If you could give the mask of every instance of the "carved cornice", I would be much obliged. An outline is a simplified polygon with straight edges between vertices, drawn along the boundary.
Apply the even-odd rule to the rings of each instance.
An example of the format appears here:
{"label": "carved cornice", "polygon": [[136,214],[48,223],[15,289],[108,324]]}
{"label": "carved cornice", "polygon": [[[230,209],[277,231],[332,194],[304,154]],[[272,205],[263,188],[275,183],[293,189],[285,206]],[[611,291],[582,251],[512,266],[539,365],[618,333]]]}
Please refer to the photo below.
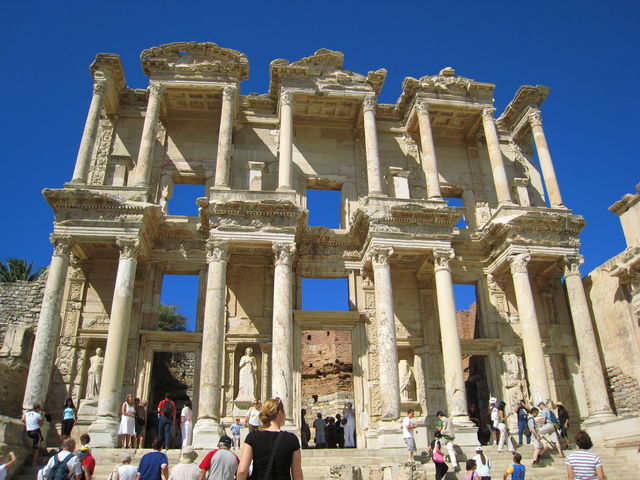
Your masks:
{"label": "carved cornice", "polygon": [[231,245],[229,241],[227,241],[216,239],[209,239],[206,243],[206,257],[208,263],[221,262],[228,262],[230,255]]}
{"label": "carved cornice", "polygon": [[499,117],[496,122],[500,127],[504,129],[513,136],[516,136],[522,128],[523,118],[528,112],[530,108],[539,108],[546,98],[550,91],[549,87],[539,85],[535,86],[524,85],[519,88],[513,99],[507,106],[504,111]]}
{"label": "carved cornice", "polygon": [[377,246],[370,249],[368,257],[374,268],[379,267],[383,267],[388,266],[390,257],[394,255],[394,248],[390,247]]}
{"label": "carved cornice", "polygon": [[281,265],[290,266],[293,264],[296,247],[294,243],[288,243],[274,242],[272,245],[274,256],[275,265]]}
{"label": "carved cornice", "polygon": [[522,273],[527,274],[528,272],[527,265],[531,259],[531,255],[527,253],[521,253],[523,254],[518,254],[507,257],[510,264],[511,274]]}
{"label": "carved cornice", "polygon": [[73,244],[73,240],[70,235],[50,234],[50,242],[54,245],[54,249],[53,256],[60,256],[69,258]]}
{"label": "carved cornice", "polygon": [[584,264],[584,256],[577,254],[573,255],[568,255],[564,257],[565,266],[564,267],[564,277],[573,276],[577,276],[581,278],[580,265]]}
{"label": "carved cornice", "polygon": [[450,263],[455,257],[455,253],[453,249],[436,249],[433,251],[434,257],[434,273],[442,270],[446,270],[450,271]]}
{"label": "carved cornice", "polygon": [[140,245],[139,237],[121,236],[116,238],[116,243],[120,252],[120,259],[136,258]]}

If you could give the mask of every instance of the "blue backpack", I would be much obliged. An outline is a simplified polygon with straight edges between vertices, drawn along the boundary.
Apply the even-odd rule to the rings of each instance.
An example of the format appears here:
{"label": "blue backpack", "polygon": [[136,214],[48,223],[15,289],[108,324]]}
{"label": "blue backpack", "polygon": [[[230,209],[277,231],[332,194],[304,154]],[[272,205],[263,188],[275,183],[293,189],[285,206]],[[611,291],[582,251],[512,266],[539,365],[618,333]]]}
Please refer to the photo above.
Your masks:
{"label": "blue backpack", "polygon": [[50,470],[47,477],[48,480],[66,480],[69,475],[69,469],[67,464],[74,456],[73,454],[69,454],[64,460],[60,461],[57,453],[54,457],[54,464]]}
{"label": "blue backpack", "polygon": [[556,415],[555,414],[552,410],[549,410],[549,419],[551,423],[555,424],[559,424],[559,422]]}

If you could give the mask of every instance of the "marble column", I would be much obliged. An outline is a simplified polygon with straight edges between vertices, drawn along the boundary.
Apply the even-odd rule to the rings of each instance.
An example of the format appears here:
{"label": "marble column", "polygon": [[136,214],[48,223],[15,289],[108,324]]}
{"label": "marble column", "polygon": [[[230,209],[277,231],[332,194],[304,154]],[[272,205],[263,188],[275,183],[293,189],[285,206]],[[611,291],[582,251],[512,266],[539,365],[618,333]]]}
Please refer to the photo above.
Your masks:
{"label": "marble column", "polygon": [[589,416],[611,415],[612,411],[609,402],[609,398],[598,347],[591,317],[579,267],[583,262],[582,255],[565,256],[565,281],[580,359],[580,366],[586,389],[589,407]]}
{"label": "marble column", "polygon": [[222,107],[219,134],[214,188],[219,189],[230,189],[229,177],[232,148],[233,119],[234,115],[234,102],[236,91],[235,87],[228,86],[222,89]]}
{"label": "marble column", "polygon": [[495,108],[484,108],[482,112],[483,126],[488,149],[489,156],[496,193],[499,205],[508,204],[512,204],[512,201],[509,184],[503,161],[498,135],[495,124],[494,117]]}
{"label": "marble column", "polygon": [[153,158],[153,152],[156,139],[157,125],[161,100],[163,85],[156,83],[149,85],[149,97],[144,122],[136,169],[135,187],[149,187],[149,181]]}
{"label": "marble column", "polygon": [[367,169],[368,191],[368,196],[384,196],[382,188],[382,182],[378,148],[376,121],[375,114],[377,103],[375,96],[366,96],[363,101],[363,111],[364,131]]}
{"label": "marble column", "polygon": [[522,335],[527,375],[532,400],[535,406],[541,401],[548,402],[550,398],[550,388],[545,363],[543,347],[527,265],[531,258],[529,254],[522,253],[510,256],[509,258],[511,273],[513,281]]}
{"label": "marble column", "polygon": [[430,120],[429,107],[427,103],[422,102],[416,104],[417,110],[418,121],[421,143],[421,156],[424,162],[423,166],[425,173],[427,188],[427,195],[428,199],[438,200],[442,199],[437,161],[435,153],[435,149]]}
{"label": "marble column", "polygon": [[93,94],[83,133],[71,182],[77,184],[87,184],[87,176],[96,138],[102,108],[107,85],[106,79],[99,79],[94,83],[93,90]]}
{"label": "marble column", "polygon": [[528,114],[528,118],[532,131],[537,152],[546,188],[549,198],[550,206],[556,208],[565,208],[560,191],[556,176],[555,171],[542,125],[542,120],[540,110],[533,110]]}
{"label": "marble column", "polygon": [[454,251],[450,249],[435,249],[434,254],[434,269],[438,312],[443,356],[444,378],[448,415],[456,425],[466,425],[470,423],[467,410],[466,392],[463,371],[461,346],[456,315],[456,308],[450,264],[451,259],[455,257]]}
{"label": "marble column", "polygon": [[400,396],[397,346],[391,272],[389,260],[394,250],[390,247],[373,247],[371,254],[374,281],[378,345],[379,385],[382,421],[394,421],[400,416]]}
{"label": "marble column", "polygon": [[274,284],[273,319],[272,331],[271,374],[271,384],[272,396],[281,398],[285,408],[287,420],[291,421],[294,417],[293,406],[293,361],[292,357],[293,347],[293,317],[292,300],[293,274],[292,267],[296,248],[294,243],[273,243],[273,249],[275,256]]}
{"label": "marble column", "polygon": [[33,347],[33,351],[27,379],[23,404],[23,408],[30,409],[36,402],[44,407],[50,385],[60,329],[62,300],[70,257],[72,242],[70,236],[57,235],[53,234],[50,238],[54,246],[54,251],[49,269]]}
{"label": "marble column", "polygon": [[292,187],[291,175],[292,165],[293,133],[293,94],[287,91],[283,91],[280,96],[280,124],[279,139],[278,190],[283,191],[290,191]]}
{"label": "marble column", "polygon": [[119,260],[111,308],[110,319],[104,358],[104,364],[99,394],[96,421],[88,428],[92,439],[92,445],[103,447],[117,447],[120,409],[123,399],[122,388],[130,325],[139,241],[137,237],[118,237],[116,241],[119,248]]}
{"label": "marble column", "polygon": [[227,266],[230,256],[230,246],[229,242],[217,240],[209,240],[206,247],[207,251],[208,272],[205,302],[204,319],[200,368],[200,386],[198,402],[198,418],[194,427],[193,438],[193,447],[198,448],[205,448],[211,445],[215,445],[224,431],[220,423],[222,389],[226,310],[226,282]]}

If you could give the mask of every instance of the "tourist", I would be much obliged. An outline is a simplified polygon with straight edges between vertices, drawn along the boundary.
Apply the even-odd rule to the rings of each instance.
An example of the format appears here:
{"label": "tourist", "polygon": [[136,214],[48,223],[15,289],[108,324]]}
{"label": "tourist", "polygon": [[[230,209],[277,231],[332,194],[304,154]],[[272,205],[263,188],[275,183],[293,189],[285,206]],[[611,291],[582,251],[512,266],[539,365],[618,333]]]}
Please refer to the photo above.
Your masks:
{"label": "tourist", "polygon": [[445,460],[445,455],[443,447],[443,440],[442,435],[440,431],[436,431],[434,435],[434,440],[431,441],[430,446],[430,450],[434,464],[435,468],[435,480],[441,480],[446,474],[449,468]]}
{"label": "tourist", "polygon": [[503,476],[503,480],[506,480],[509,475],[511,475],[511,480],[525,480],[525,474],[526,468],[521,464],[522,456],[518,453],[513,453],[513,464],[508,467]]}
{"label": "tourist", "polygon": [[199,471],[198,480],[213,480],[234,480],[239,463],[239,459],[236,454],[230,451],[232,440],[226,435],[222,435],[219,440],[217,449],[213,450],[207,454],[199,466]]}
{"label": "tourist", "polygon": [[538,431],[539,434],[549,439],[549,443],[555,445],[560,458],[564,458],[562,448],[559,441],[559,437],[556,429],[558,424],[557,416],[548,408],[546,406],[545,402],[540,401],[538,405],[540,416],[543,420],[542,425],[539,426]]}
{"label": "tourist", "polygon": [[344,448],[345,444],[344,427],[346,423],[346,419],[343,419],[339,413],[335,415],[336,421],[336,442],[338,448]]}
{"label": "tourist", "polygon": [[9,461],[3,464],[0,464],[0,480],[4,480],[7,478],[8,470],[16,464],[16,459],[15,455],[13,451],[9,451],[11,452],[8,452]]}
{"label": "tourist", "polygon": [[241,433],[242,425],[240,422],[240,418],[235,418],[235,422],[231,424],[229,428],[231,432],[232,436],[233,446],[235,448],[240,448],[241,442]]}
{"label": "tourist", "polygon": [[497,451],[502,452],[506,440],[508,450],[512,453],[515,453],[515,447],[512,440],[507,427],[506,422],[508,415],[505,415],[506,402],[500,402],[498,408],[498,422],[497,426],[499,433],[499,442]]}
{"label": "tourist", "polygon": [[413,421],[414,414],[414,410],[410,409],[407,413],[406,417],[403,419],[402,423],[403,439],[407,447],[408,453],[408,461],[413,463],[413,458],[416,447],[414,435],[414,430],[418,427]]}
{"label": "tourist", "polygon": [[261,478],[268,479],[273,478],[299,480],[303,479],[301,460],[301,451],[298,439],[293,433],[280,431],[286,420],[286,415],[283,403],[279,398],[266,400],[260,414],[260,418],[263,429],[250,432],[247,436],[244,443],[240,462],[237,473],[237,480],[247,480],[251,463],[253,460],[253,469],[252,478]]}
{"label": "tourist", "polygon": [[75,416],[76,410],[75,406],[71,397],[67,397],[65,401],[63,409],[63,417],[61,425],[61,439],[64,440],[71,436],[71,432],[75,422]]}
{"label": "tourist", "polygon": [[445,446],[449,456],[451,466],[455,472],[458,467],[457,456],[454,447],[453,441],[455,437],[452,421],[446,417],[443,411],[439,411],[436,413],[437,419],[436,430],[442,434],[442,443],[444,448]]}
{"label": "tourist", "polygon": [[316,419],[313,424],[313,428],[315,429],[315,433],[314,440],[316,448],[326,448],[326,439],[325,422],[322,418],[322,413],[319,412]]}
{"label": "tourist", "polygon": [[492,444],[497,446],[498,442],[499,434],[498,425],[499,421],[498,414],[498,401],[496,397],[491,397],[489,401],[489,413],[490,421],[492,436]]}
{"label": "tourist", "polygon": [[245,418],[245,426],[247,426],[250,433],[260,428],[260,419],[259,419],[261,404],[259,400],[255,399],[252,402],[251,406],[247,412]]}
{"label": "tourist", "polygon": [[161,451],[163,446],[162,441],[157,438],[153,440],[152,447],[153,451],[142,456],[138,469],[138,480],[161,480],[162,476],[166,480],[168,480],[169,474],[168,470],[169,462],[166,454]]}
{"label": "tourist", "polygon": [[132,394],[127,394],[126,398],[121,407],[121,413],[122,413],[119,430],[119,434],[121,441],[121,447],[128,448],[133,447],[134,440],[136,435],[135,428],[135,411]]}
{"label": "tourist", "polygon": [[570,417],[568,412],[561,401],[555,403],[558,408],[558,412],[557,416],[559,425],[561,443],[563,444],[563,449],[568,449],[569,447],[568,431],[569,425],[569,419]]}
{"label": "tourist", "polygon": [[527,424],[531,434],[534,447],[532,462],[532,465],[535,466],[540,464],[540,459],[542,456],[549,448],[544,441],[538,430],[538,422],[535,420],[539,413],[539,411],[536,407],[530,408]]}
{"label": "tourist", "polygon": [[135,421],[135,425],[136,441],[134,446],[137,448],[143,448],[147,419],[147,412],[145,406],[141,403],[139,398],[134,398]]}
{"label": "tourist", "polygon": [[489,458],[485,455],[482,446],[478,446],[475,450],[476,454],[473,458],[476,462],[477,470],[476,470],[479,476],[482,480],[491,480],[491,462]]}
{"label": "tourist", "polygon": [[81,461],[82,475],[83,480],[91,480],[96,466],[96,462],[94,457],[92,456],[91,449],[89,445],[82,445],[78,455]]}
{"label": "tourist", "polygon": [[191,409],[192,404],[190,400],[186,400],[182,409],[180,418],[181,422],[182,448],[192,444],[193,418],[193,413]]}
{"label": "tourist", "polygon": [[32,466],[36,466],[39,453],[39,446],[42,436],[41,431],[41,427],[44,421],[44,418],[41,413],[41,407],[39,403],[35,403],[32,409],[25,412],[22,416],[22,421],[25,422],[27,435],[32,439]]}
{"label": "tourist", "polygon": [[169,477],[169,480],[195,480],[198,478],[200,471],[199,467],[194,462],[198,455],[191,446],[182,446],[179,462],[172,470]]}
{"label": "tourist", "polygon": [[301,409],[301,440],[302,448],[305,449],[309,448],[308,444],[311,437],[310,427],[306,421],[306,413],[307,413],[306,409]]}
{"label": "tourist", "polygon": [[90,446],[90,443],[91,439],[89,435],[85,433],[80,436],[80,442],[81,446]]}
{"label": "tourist", "polygon": [[473,459],[468,459],[466,462],[466,472],[464,478],[464,480],[480,480],[480,477],[476,470],[477,469],[477,465],[475,460]]}
{"label": "tourist", "polygon": [[[343,415],[344,434],[345,440],[345,448],[356,448],[355,437],[355,410],[354,410],[351,402],[347,402],[344,407],[342,415]],[[346,423],[344,423],[344,419],[346,419]]]}
{"label": "tourist", "polygon": [[175,424],[176,416],[176,406],[172,399],[172,396],[167,392],[164,399],[160,401],[157,408],[158,414],[158,430],[157,439],[164,443],[165,448],[169,449],[171,445],[171,426]]}
{"label": "tourist", "polygon": [[327,448],[333,449],[337,448],[336,435],[335,419],[332,417],[326,417],[325,431],[327,446]]}
{"label": "tourist", "polygon": [[566,462],[568,477],[569,480],[581,480],[585,479],[592,480],[596,479],[601,480],[605,480],[605,476],[602,463],[600,457],[596,454],[589,451],[593,444],[590,437],[587,432],[581,430],[576,435],[575,442],[578,449],[567,456]]}
{"label": "tourist", "polygon": [[[521,445],[523,444],[523,434],[525,433],[525,429],[529,413],[529,408],[526,404],[524,399],[521,399],[515,409],[518,421],[518,444]],[[529,435],[525,435],[527,444],[530,444],[531,440],[531,433],[527,434]]]}
{"label": "tourist", "polygon": [[[53,480],[61,479],[80,480],[83,473],[80,459],[73,454],[76,446],[76,441],[72,438],[66,438],[62,444],[62,448],[59,453],[51,457],[46,465],[42,470],[42,478]],[[57,472],[64,472],[63,475]]]}
{"label": "tourist", "polygon": [[122,459],[122,464],[115,469],[113,473],[112,480],[136,480],[137,474],[137,468],[131,464],[132,459],[130,455],[125,455]]}

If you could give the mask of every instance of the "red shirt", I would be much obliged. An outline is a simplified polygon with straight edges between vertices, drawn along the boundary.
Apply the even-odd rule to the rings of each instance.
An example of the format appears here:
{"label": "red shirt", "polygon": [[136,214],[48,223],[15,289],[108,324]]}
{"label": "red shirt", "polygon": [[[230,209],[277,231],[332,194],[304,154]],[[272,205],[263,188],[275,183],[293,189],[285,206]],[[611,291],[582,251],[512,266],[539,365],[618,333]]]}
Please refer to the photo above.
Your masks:
{"label": "red shirt", "polygon": [[158,412],[163,415],[164,415],[164,405],[167,401],[171,404],[172,410],[172,417],[176,410],[176,404],[172,401],[167,399],[163,399],[158,405]]}
{"label": "red shirt", "polygon": [[[199,465],[199,468],[206,471],[210,470],[211,466],[211,461],[212,457],[221,449],[214,449],[206,455],[202,461]],[[239,459],[236,454],[232,452],[236,458],[239,464]]]}
{"label": "red shirt", "polygon": [[95,458],[90,454],[85,457],[81,464],[82,466],[86,466],[90,474],[93,475],[96,464]]}

